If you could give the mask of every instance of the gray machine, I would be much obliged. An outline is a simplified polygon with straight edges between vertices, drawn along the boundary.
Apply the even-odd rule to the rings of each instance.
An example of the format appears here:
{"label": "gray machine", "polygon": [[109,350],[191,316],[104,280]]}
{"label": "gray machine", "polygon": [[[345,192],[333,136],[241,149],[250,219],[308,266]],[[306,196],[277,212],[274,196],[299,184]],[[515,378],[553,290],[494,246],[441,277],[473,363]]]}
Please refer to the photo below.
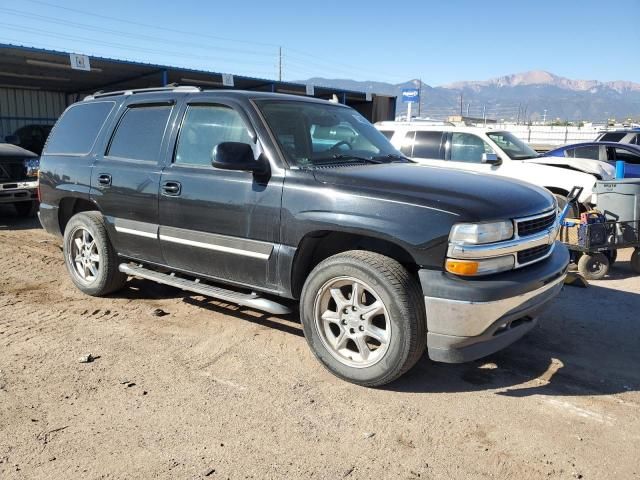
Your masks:
{"label": "gray machine", "polygon": [[598,181],[595,188],[597,208],[606,215],[608,221],[617,221],[632,222],[640,220],[640,177],[607,181]]}

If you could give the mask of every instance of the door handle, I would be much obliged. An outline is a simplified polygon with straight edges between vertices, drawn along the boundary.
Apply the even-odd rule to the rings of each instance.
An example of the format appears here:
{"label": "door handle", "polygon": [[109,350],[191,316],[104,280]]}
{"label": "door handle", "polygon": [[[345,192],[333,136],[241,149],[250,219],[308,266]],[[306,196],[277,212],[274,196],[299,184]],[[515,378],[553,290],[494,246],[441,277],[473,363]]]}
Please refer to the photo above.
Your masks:
{"label": "door handle", "polygon": [[98,177],[98,183],[106,186],[111,185],[112,181],[112,176],[109,174],[100,174]]}
{"label": "door handle", "polygon": [[171,196],[179,196],[181,192],[181,186],[180,182],[174,181],[167,181],[162,184],[162,190],[164,195]]}

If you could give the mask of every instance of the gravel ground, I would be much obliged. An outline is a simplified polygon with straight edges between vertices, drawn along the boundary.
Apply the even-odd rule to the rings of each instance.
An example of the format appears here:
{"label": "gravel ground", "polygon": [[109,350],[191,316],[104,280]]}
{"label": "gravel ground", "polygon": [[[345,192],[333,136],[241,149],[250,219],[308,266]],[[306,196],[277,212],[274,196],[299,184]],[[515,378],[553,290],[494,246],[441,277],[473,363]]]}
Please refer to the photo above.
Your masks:
{"label": "gravel ground", "polygon": [[[589,289],[566,287],[533,332],[509,348],[482,361],[461,365],[434,364],[425,357],[409,374],[383,389],[367,389],[342,382],[323,369],[308,350],[297,316],[274,317],[134,279],[123,292],[102,300],[81,295],[71,284],[63,264],[59,241],[43,232],[34,221],[17,219],[6,209],[0,210],[0,479],[213,478],[483,479],[487,478],[640,479],[640,278],[631,274],[627,250],[608,279],[592,283]],[[86,353],[96,358],[90,363],[80,363]]]}

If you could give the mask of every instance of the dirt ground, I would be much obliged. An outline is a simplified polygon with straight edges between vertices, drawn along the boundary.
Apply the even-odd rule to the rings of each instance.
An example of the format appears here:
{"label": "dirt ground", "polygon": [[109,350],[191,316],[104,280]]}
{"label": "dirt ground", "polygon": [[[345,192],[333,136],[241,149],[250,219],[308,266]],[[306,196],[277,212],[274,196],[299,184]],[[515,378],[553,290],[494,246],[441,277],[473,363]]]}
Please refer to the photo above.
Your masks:
{"label": "dirt ground", "polygon": [[[630,271],[627,250],[609,279],[592,283],[589,289],[566,287],[546,314],[541,326],[506,350],[481,361],[462,365],[435,364],[424,357],[409,374],[384,389],[365,389],[338,380],[320,366],[307,348],[297,317],[272,317],[139,280],[131,280],[127,289],[107,299],[85,297],[73,287],[64,268],[59,241],[39,229],[36,221],[16,219],[7,209],[0,209],[0,479],[73,479],[323,478],[479,479],[490,478],[627,479],[640,477],[640,279]],[[79,363],[80,356],[90,353],[97,358],[91,363]],[[153,316],[154,309],[162,309],[167,315]]]}

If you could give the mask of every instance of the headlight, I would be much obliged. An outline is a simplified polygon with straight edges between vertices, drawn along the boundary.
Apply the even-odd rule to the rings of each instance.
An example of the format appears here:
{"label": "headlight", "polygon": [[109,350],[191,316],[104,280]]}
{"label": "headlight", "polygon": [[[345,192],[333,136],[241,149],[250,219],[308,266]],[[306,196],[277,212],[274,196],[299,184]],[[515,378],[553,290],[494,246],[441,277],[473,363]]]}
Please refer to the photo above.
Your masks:
{"label": "headlight", "polygon": [[451,243],[481,244],[492,243],[510,239],[512,238],[514,233],[513,222],[509,220],[504,221],[487,223],[463,223],[454,225],[451,230],[450,239]]}
{"label": "headlight", "polygon": [[30,178],[32,177],[37,178],[39,169],[39,159],[37,158],[31,158],[33,159],[28,159],[24,161],[24,163],[26,171],[26,176]]}
{"label": "headlight", "polygon": [[513,255],[477,260],[469,260],[447,259],[445,265],[447,271],[454,274],[464,276],[469,276],[484,275],[506,271],[513,269],[515,264],[515,260]]}

